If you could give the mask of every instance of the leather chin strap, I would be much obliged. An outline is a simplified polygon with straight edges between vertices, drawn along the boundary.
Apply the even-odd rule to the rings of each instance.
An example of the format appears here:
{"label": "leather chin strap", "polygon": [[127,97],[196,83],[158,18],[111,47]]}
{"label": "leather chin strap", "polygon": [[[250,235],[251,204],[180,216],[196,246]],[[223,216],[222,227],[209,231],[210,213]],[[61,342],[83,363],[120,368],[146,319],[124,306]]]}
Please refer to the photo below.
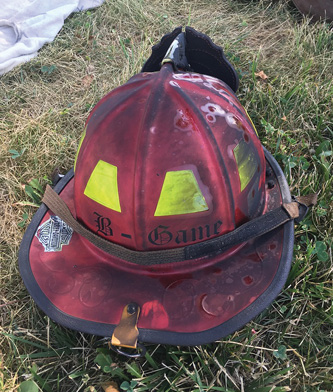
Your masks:
{"label": "leather chin strap", "polygon": [[42,201],[51,211],[66,223],[76,232],[98,248],[113,256],[136,264],[145,265],[158,265],[195,259],[203,257],[211,257],[219,254],[234,246],[261,236],[275,229],[292,220],[299,221],[303,219],[309,207],[317,203],[317,194],[296,198],[290,203],[286,203],[281,206],[242,225],[231,232],[208,240],[183,247],[172,249],[153,251],[138,251],[132,250],[111,242],[99,236],[88,229],[73,217],[67,205],[55,191],[48,184]]}

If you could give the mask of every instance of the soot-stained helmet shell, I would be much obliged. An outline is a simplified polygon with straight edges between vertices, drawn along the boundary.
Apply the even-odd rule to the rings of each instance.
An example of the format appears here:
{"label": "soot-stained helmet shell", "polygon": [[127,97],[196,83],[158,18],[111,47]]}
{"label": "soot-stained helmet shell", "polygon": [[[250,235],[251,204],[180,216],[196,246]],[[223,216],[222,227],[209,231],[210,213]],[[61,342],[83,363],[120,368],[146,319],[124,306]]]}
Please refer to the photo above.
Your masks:
{"label": "soot-stained helmet shell", "polygon": [[[171,248],[198,241],[234,230],[239,225],[262,213],[265,203],[265,161],[263,149],[249,118],[237,99],[226,84],[214,78],[194,73],[175,73],[171,64],[165,64],[158,73],[141,73],[135,76],[125,85],[108,94],[96,107],[90,115],[75,165],[74,200],[77,218],[91,230],[96,231],[96,220],[106,218],[110,220],[109,230],[101,231],[100,235],[123,246],[142,251]],[[196,227],[203,227],[201,235],[195,233]]]}
{"label": "soot-stained helmet shell", "polygon": [[[91,112],[76,156],[75,167],[57,183],[54,189],[80,224],[122,252],[111,254],[87,239],[43,204],[34,217],[23,239],[19,258],[21,274],[30,293],[39,306],[54,320],[67,327],[102,336],[111,336],[122,317],[123,311],[128,304],[135,303],[141,308],[137,323],[139,341],[183,345],[193,345],[211,342],[238,329],[268,306],[279,293],[289,272],[293,245],[293,221],[289,222],[264,235],[237,243],[225,250],[205,251],[207,242],[219,238],[291,201],[288,186],[280,168],[273,158],[262,146],[252,122],[230,87],[218,78],[176,68],[172,61],[165,61],[159,71],[140,73],[104,97]],[[179,260],[174,252],[193,245],[201,246],[201,253]],[[131,259],[121,256],[127,252],[135,255]],[[159,251],[164,251],[163,261],[159,262]]]}

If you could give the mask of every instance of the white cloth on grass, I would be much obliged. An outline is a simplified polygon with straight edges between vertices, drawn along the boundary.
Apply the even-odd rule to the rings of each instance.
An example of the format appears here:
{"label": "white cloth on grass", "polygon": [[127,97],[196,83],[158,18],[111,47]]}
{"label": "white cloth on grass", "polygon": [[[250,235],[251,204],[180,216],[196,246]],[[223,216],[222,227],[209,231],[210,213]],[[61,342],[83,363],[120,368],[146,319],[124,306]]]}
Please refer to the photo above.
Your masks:
{"label": "white cloth on grass", "polygon": [[85,10],[91,8],[97,7],[102,4],[104,0],[0,0],[0,75],[4,74],[19,64],[27,61],[36,56],[38,51],[45,43],[52,42],[55,37],[63,25],[66,18],[73,12]]}

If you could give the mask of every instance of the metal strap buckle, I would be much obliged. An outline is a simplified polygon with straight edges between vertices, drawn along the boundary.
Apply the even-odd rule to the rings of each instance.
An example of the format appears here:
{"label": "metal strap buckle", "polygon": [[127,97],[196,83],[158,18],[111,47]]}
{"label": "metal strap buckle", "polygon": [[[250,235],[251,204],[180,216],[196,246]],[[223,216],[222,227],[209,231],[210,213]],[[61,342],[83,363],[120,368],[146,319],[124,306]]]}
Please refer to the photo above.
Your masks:
{"label": "metal strap buckle", "polygon": [[136,348],[137,352],[128,352],[123,350],[118,347],[114,346],[110,343],[109,346],[112,350],[121,355],[125,356],[129,358],[137,358],[144,357],[146,352],[146,347],[142,344],[139,341]]}

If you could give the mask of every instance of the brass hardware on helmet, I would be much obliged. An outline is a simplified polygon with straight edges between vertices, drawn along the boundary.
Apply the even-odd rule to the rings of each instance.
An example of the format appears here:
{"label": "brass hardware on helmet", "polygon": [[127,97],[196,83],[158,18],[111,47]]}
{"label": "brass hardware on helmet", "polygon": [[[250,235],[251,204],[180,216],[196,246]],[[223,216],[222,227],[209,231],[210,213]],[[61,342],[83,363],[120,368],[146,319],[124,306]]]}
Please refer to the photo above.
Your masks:
{"label": "brass hardware on helmet", "polygon": [[137,348],[137,341],[139,333],[137,326],[137,323],[140,311],[140,307],[135,303],[131,303],[126,305],[123,311],[121,319],[114,331],[111,340],[111,344],[112,346],[132,348],[134,349]]}

